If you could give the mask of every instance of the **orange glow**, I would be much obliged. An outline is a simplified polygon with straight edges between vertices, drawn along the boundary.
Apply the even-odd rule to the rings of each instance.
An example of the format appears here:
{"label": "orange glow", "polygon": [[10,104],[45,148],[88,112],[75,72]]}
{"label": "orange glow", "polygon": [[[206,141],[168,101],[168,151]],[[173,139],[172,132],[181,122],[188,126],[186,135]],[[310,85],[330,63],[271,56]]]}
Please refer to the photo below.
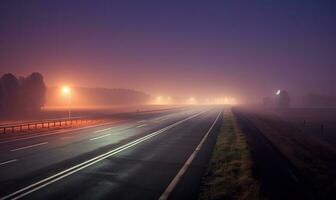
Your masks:
{"label": "orange glow", "polygon": [[67,95],[71,93],[71,88],[67,86],[63,86],[61,90],[62,94]]}
{"label": "orange glow", "polygon": [[164,96],[158,95],[160,96],[154,96],[149,103],[149,104],[156,105],[175,105],[179,104],[190,105],[234,105],[238,104],[237,100],[233,97],[226,96],[212,97],[194,97],[192,96],[188,98],[181,98],[168,96]]}
{"label": "orange glow", "polygon": [[187,104],[197,104],[197,102],[196,98],[192,97],[191,97],[187,100]]}
{"label": "orange glow", "polygon": [[157,102],[158,101],[161,101],[162,100],[162,96],[160,96],[156,97]]}
{"label": "orange glow", "polygon": [[168,105],[173,103],[171,102],[173,102],[171,97],[170,96],[164,97],[166,96],[158,96],[153,100],[152,104],[159,105]]}
{"label": "orange glow", "polygon": [[214,100],[214,104],[222,104],[229,105],[233,105],[237,104],[237,102],[235,98],[231,97],[218,97],[220,98],[215,98]]}

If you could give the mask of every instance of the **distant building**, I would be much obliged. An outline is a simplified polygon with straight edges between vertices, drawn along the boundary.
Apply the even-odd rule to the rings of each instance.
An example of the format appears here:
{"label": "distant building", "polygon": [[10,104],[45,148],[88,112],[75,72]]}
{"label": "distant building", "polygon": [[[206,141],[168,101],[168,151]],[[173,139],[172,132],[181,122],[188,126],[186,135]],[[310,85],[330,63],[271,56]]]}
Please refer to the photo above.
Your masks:
{"label": "distant building", "polygon": [[278,106],[280,108],[288,108],[290,105],[290,98],[288,92],[285,90],[278,90],[276,94],[277,107]]}

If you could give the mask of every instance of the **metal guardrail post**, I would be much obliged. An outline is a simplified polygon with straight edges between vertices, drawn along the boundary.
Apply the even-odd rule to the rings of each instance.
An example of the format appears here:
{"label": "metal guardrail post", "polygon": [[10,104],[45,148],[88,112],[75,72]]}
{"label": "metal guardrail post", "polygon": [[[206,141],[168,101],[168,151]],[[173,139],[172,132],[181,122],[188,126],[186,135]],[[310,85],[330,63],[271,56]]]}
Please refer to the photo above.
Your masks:
{"label": "metal guardrail post", "polygon": [[41,128],[41,129],[54,127],[58,126],[58,122],[60,127],[62,127],[64,122],[65,127],[66,126],[70,126],[82,124],[87,124],[91,122],[96,122],[100,120],[95,120],[79,118],[76,118],[72,119],[60,119],[40,121],[33,121],[25,123],[16,123],[4,125],[0,126],[0,134],[2,129],[2,133],[8,133],[8,130],[13,133],[17,131],[20,132],[24,131],[28,131]]}

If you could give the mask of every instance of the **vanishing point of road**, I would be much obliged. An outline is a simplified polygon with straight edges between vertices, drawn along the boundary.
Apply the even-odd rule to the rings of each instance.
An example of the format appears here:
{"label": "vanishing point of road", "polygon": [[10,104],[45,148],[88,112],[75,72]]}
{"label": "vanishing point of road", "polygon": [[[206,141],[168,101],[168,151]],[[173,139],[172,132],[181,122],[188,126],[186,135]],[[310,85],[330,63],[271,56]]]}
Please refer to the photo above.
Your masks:
{"label": "vanishing point of road", "polygon": [[143,114],[139,113],[127,114],[118,122],[74,130],[53,132],[10,139],[0,140],[0,199],[136,199],[196,199],[200,182],[215,143],[217,131],[222,119],[222,107],[197,107]]}

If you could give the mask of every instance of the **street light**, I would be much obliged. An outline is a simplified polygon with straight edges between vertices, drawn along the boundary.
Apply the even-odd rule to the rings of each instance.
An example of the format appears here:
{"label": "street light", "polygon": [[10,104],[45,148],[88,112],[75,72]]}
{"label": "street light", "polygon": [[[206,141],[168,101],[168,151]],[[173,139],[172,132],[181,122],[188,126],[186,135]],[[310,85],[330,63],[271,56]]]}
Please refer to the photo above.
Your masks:
{"label": "street light", "polygon": [[67,86],[63,86],[61,90],[63,95],[67,97],[68,101],[68,118],[70,121],[71,117],[71,106],[70,108],[71,102],[71,88]]}

